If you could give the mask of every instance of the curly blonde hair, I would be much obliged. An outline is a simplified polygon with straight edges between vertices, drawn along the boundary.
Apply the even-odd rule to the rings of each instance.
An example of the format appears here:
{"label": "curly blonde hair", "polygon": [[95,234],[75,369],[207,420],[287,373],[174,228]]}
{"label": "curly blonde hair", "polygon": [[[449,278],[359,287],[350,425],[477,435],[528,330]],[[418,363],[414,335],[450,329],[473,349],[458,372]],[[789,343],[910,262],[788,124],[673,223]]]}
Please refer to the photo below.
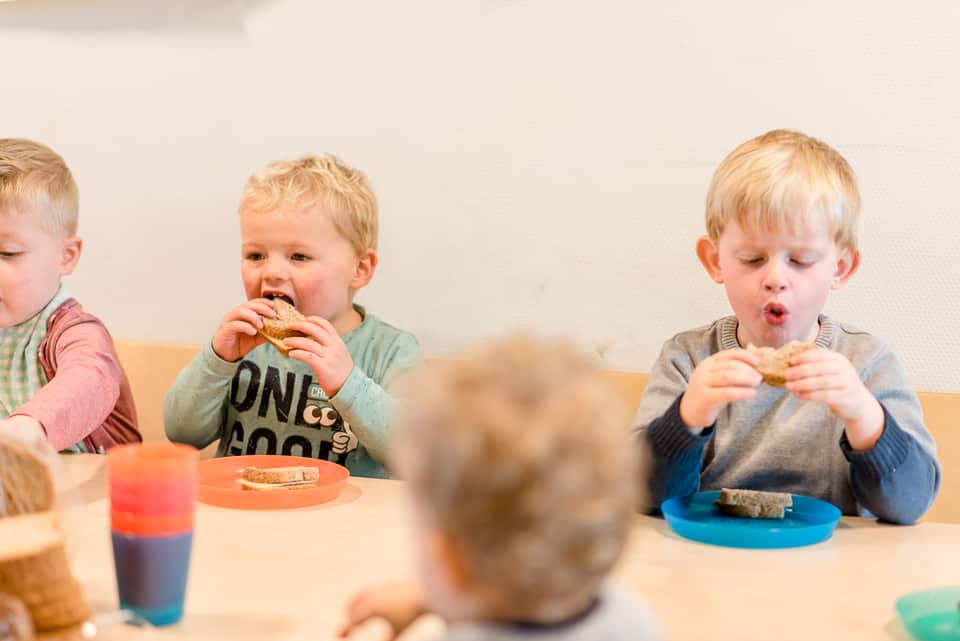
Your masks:
{"label": "curly blonde hair", "polygon": [[40,215],[43,226],[52,233],[73,236],[77,233],[79,200],[78,189],[71,172],[63,158],[47,146],[31,140],[18,138],[0,139],[0,211],[6,212],[13,211]]}
{"label": "curly blonde hair", "polygon": [[430,526],[444,533],[464,557],[473,583],[482,587],[487,603],[482,604],[487,614],[516,617],[544,611],[553,602],[592,596],[622,553],[636,504],[636,450],[628,435],[629,410],[590,360],[566,344],[518,334],[486,345],[450,362],[437,363],[409,380],[407,413],[399,421],[394,460],[399,475],[408,481],[415,501],[423,508]]}
{"label": "curly blonde hair", "polygon": [[376,249],[378,240],[378,213],[377,200],[367,177],[363,172],[344,163],[333,155],[310,155],[295,160],[274,162],[268,165],[259,173],[249,178],[240,202],[240,211],[269,212],[289,203],[305,210],[318,206],[331,217],[339,232],[350,242],[359,256],[369,249]]}
{"label": "curly blonde hair", "polygon": [[749,225],[766,230],[787,229],[795,232],[810,225],[826,224],[838,247],[845,249],[857,249],[857,226],[861,205],[861,200],[854,171],[842,155],[822,141],[796,131],[786,130],[773,130],[741,144],[728,154],[715,171],[706,199],[706,224],[708,235],[716,241],[731,220],[743,227]]}

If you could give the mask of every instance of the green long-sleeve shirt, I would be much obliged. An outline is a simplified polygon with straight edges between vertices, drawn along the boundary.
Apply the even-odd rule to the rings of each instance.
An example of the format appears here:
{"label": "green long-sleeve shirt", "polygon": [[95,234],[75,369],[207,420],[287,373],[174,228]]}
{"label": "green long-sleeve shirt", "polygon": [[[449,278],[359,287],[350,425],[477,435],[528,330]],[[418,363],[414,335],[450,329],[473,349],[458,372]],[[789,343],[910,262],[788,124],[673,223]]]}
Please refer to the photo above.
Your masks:
{"label": "green long-sleeve shirt", "polygon": [[164,418],[166,434],[172,441],[186,443],[202,449],[219,438],[218,457],[246,454],[284,454],[328,460],[344,465],[355,475],[385,478],[389,476],[384,466],[389,439],[393,400],[388,390],[400,374],[422,362],[415,337],[380,320],[359,306],[355,306],[364,318],[359,326],[342,336],[355,365],[340,391],[330,399],[316,382],[308,364],[284,356],[269,344],[259,345],[238,362],[223,361],[208,343],[180,374],[165,399]]}

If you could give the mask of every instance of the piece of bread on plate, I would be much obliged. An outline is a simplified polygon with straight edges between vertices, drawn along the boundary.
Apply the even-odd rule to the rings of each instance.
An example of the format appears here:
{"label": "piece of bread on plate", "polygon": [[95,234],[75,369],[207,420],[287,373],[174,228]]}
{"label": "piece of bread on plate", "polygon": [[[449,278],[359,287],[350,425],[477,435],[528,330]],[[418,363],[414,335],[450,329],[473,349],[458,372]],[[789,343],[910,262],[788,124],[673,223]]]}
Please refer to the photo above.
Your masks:
{"label": "piece of bread on plate", "polygon": [[286,467],[265,468],[249,467],[241,470],[241,478],[237,479],[237,483],[245,490],[267,491],[287,489],[293,489],[316,486],[319,480],[319,469],[311,466],[288,466]]}
{"label": "piece of bread on plate", "polygon": [[296,321],[301,321],[305,318],[293,305],[281,298],[273,298],[272,302],[276,315],[273,319],[265,316],[260,316],[264,326],[257,332],[268,340],[274,347],[284,355],[288,355],[290,350],[284,343],[284,339],[292,337],[303,337],[312,338],[301,332],[290,329],[289,324]]}
{"label": "piece of bread on plate", "polygon": [[319,469],[311,466],[288,466],[286,467],[262,468],[252,467],[244,468],[242,472],[242,479],[255,483],[270,483],[274,484],[283,483],[308,482],[315,482],[319,480]]}
{"label": "piece of bread on plate", "polygon": [[789,361],[795,355],[814,348],[815,344],[792,341],[777,349],[770,347],[758,347],[749,343],[747,350],[759,358],[757,369],[763,377],[763,381],[769,385],[778,387],[782,387],[786,384],[785,373],[790,366]]}
{"label": "piece of bread on plate", "polygon": [[788,493],[756,491],[755,490],[723,488],[716,504],[723,514],[742,518],[765,519],[782,519],[785,514],[785,509],[792,506],[792,496]]}

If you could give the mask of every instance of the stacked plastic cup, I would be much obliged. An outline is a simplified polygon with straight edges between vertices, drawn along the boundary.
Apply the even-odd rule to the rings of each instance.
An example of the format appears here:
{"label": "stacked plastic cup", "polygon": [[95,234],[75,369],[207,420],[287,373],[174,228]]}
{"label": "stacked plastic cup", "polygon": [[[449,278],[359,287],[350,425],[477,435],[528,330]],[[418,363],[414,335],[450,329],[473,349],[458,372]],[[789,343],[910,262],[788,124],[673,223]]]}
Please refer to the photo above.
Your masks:
{"label": "stacked plastic cup", "polygon": [[199,452],[191,446],[168,443],[144,443],[114,447],[107,452],[107,470],[111,512],[111,531],[120,608],[132,610],[155,626],[174,624],[182,618],[192,543]]}

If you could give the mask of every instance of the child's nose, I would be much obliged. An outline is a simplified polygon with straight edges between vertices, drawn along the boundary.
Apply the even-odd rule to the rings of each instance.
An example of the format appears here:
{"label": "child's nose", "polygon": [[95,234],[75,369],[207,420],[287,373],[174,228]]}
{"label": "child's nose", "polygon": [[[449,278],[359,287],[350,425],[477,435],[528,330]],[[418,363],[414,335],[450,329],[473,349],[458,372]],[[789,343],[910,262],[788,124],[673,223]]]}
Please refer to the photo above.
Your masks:
{"label": "child's nose", "polygon": [[266,260],[263,275],[264,279],[268,281],[273,281],[284,280],[287,275],[287,267],[286,262],[283,258],[277,257],[271,257]]}
{"label": "child's nose", "polygon": [[786,288],[785,273],[785,268],[780,261],[774,260],[770,260],[767,264],[767,268],[764,274],[763,285],[767,291],[781,291]]}

